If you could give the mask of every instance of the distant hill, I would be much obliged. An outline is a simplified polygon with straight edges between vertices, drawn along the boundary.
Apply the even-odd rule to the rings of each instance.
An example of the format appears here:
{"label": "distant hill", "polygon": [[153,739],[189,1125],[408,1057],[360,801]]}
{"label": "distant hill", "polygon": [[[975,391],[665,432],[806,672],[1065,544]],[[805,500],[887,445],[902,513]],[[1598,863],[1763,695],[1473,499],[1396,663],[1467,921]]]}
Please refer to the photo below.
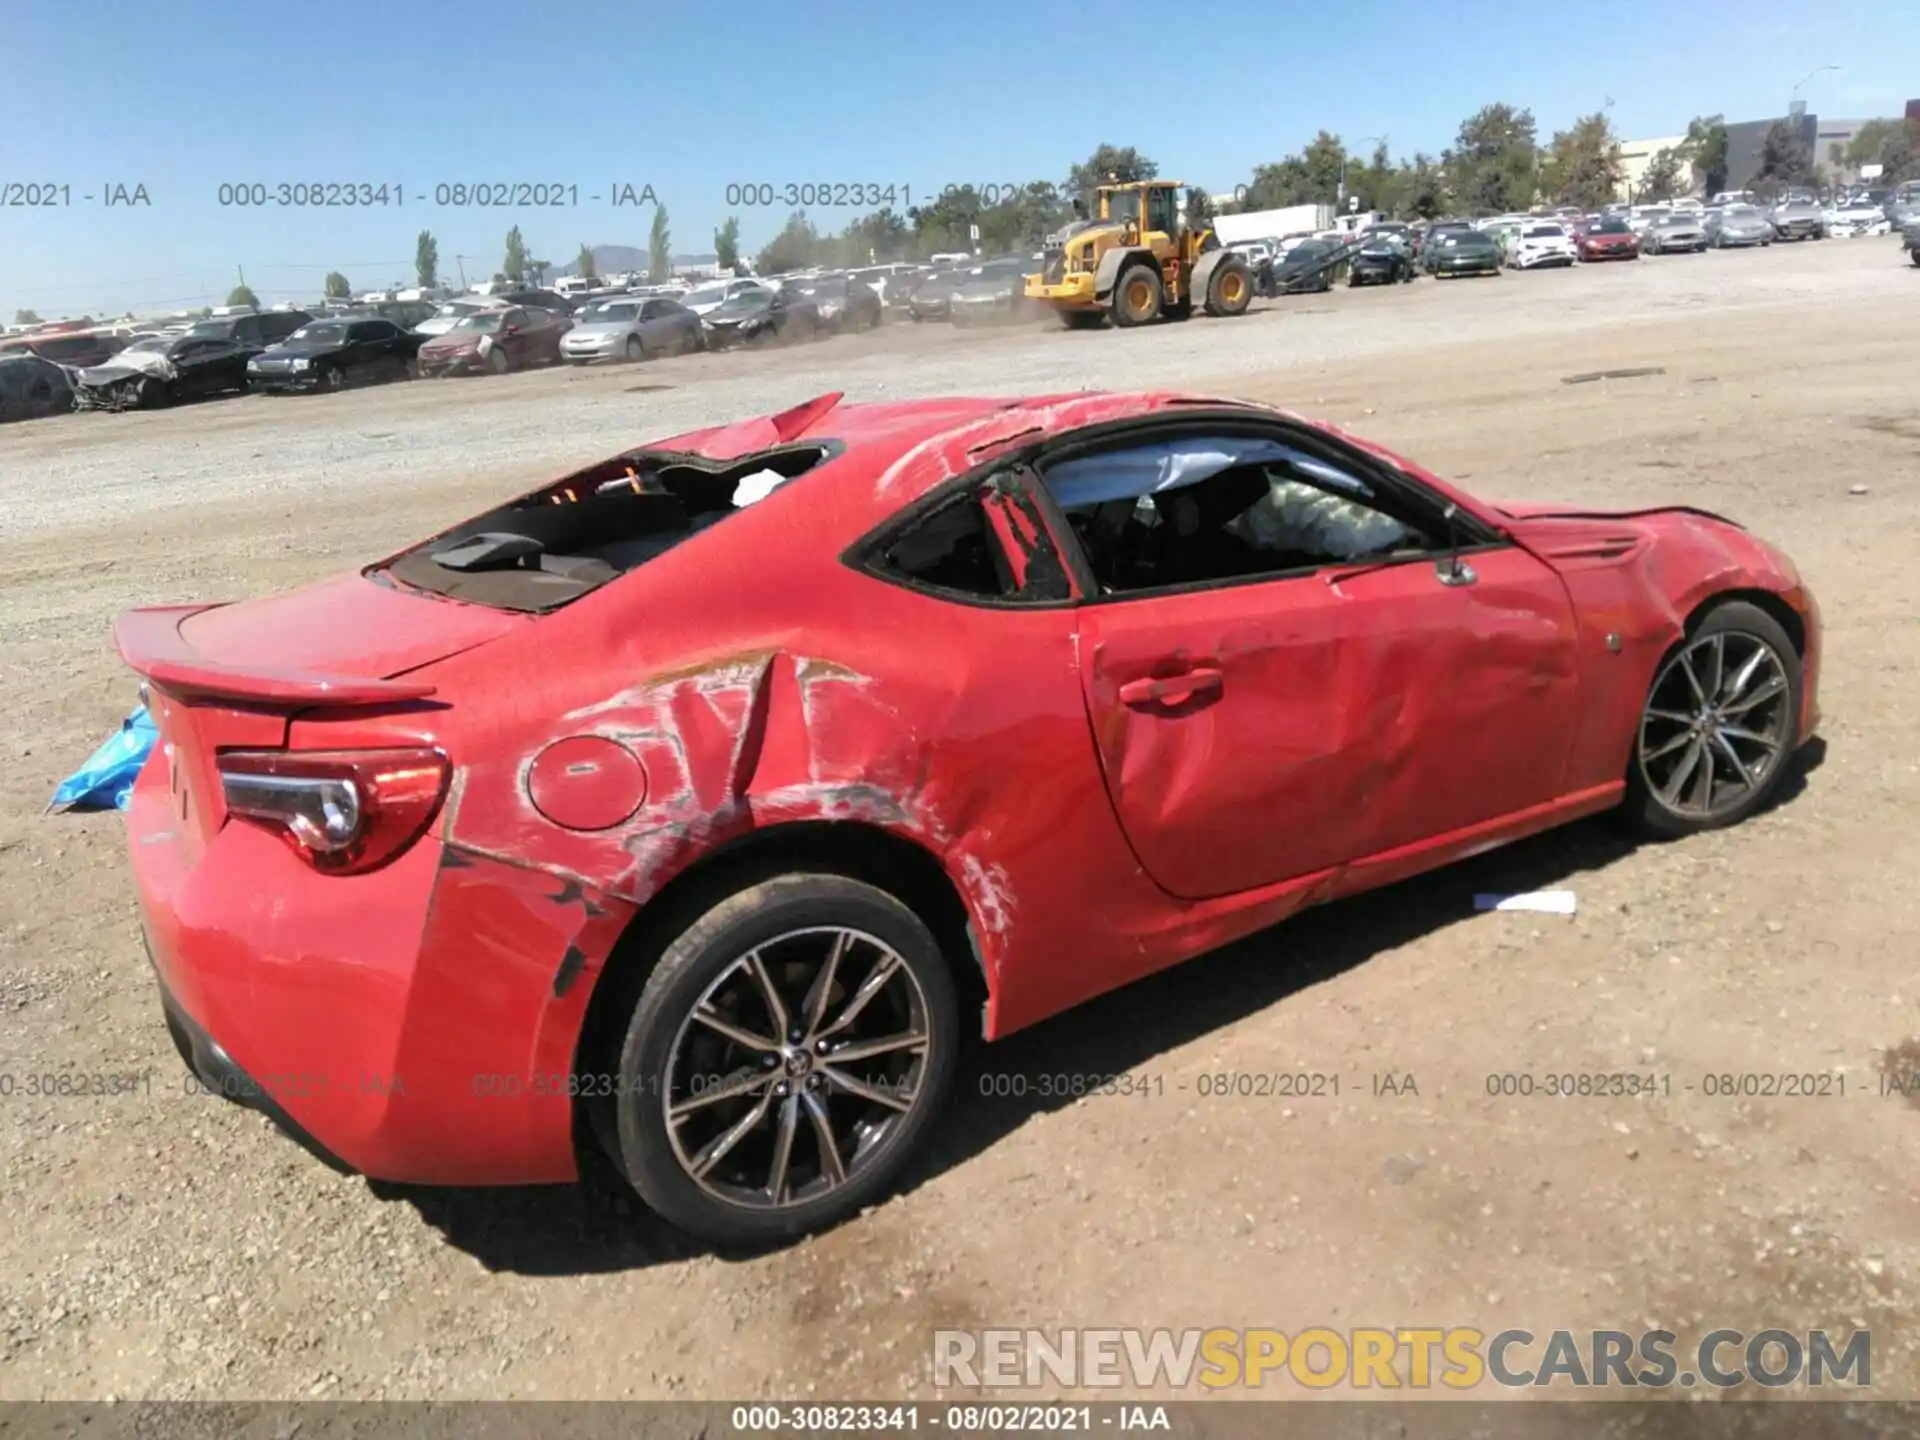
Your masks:
{"label": "distant hill", "polygon": [[[596,272],[601,275],[625,272],[646,272],[650,259],[646,249],[620,245],[595,245],[590,247],[594,260]],[[673,258],[674,268],[689,268],[716,265],[717,257],[711,254],[701,255],[676,254]],[[577,274],[579,267],[576,259],[549,272],[550,279]]]}

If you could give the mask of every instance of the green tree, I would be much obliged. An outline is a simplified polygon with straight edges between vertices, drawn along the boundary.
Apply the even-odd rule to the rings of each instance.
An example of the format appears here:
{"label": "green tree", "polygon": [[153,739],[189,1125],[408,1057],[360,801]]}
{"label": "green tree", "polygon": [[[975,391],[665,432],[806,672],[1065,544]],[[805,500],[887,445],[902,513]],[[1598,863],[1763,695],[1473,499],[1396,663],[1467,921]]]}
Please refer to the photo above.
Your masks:
{"label": "green tree", "polygon": [[1064,225],[1072,216],[1070,204],[1051,182],[1032,181],[978,209],[976,219],[981,231],[980,246],[988,252],[1030,251],[1043,243],[1047,235]]}
{"label": "green tree", "polygon": [[515,224],[506,235],[504,256],[501,271],[507,281],[517,284],[525,284],[529,268],[529,256],[519,227]]}
{"label": "green tree", "polygon": [[667,208],[656,202],[648,241],[649,259],[649,280],[656,283],[663,282],[670,278],[672,271],[672,251]]}
{"label": "green tree", "polygon": [[841,233],[836,247],[843,263],[855,266],[899,260],[908,255],[911,249],[912,231],[907,219],[888,207],[853,220]]}
{"label": "green tree", "polygon": [[1453,200],[1469,214],[1494,214],[1530,208],[1537,192],[1539,163],[1536,123],[1531,111],[1496,102],[1483,107],[1461,123],[1454,146],[1443,155]]}
{"label": "green tree", "polygon": [[1722,114],[1694,117],[1689,124],[1686,138],[1682,147],[1682,158],[1689,164],[1707,197],[1728,189],[1729,135]]}
{"label": "green tree", "polygon": [[820,246],[820,237],[803,211],[794,211],[780,232],[756,257],[755,268],[759,274],[775,274],[804,267],[812,263]]}
{"label": "green tree", "polygon": [[1186,194],[1186,217],[1188,225],[1195,229],[1211,225],[1216,217],[1215,205],[1211,196],[1208,192],[1197,187],[1188,187]]}
{"label": "green tree", "polygon": [[1920,121],[1876,119],[1866,123],[1835,159],[1837,166],[1856,173],[1863,167],[1876,164],[1882,166],[1881,183],[1892,183],[1911,178],[1916,172],[1916,150],[1920,150]]}
{"label": "green tree", "polygon": [[234,287],[229,293],[226,300],[227,306],[242,306],[257,309],[261,306],[259,298],[251,288],[243,283]]}
{"label": "green tree", "polygon": [[437,241],[429,231],[423,230],[417,236],[415,264],[417,284],[425,289],[438,286],[438,256]]}
{"label": "green tree", "polygon": [[1133,147],[1117,147],[1102,142],[1085,161],[1071,167],[1062,188],[1069,202],[1076,197],[1088,203],[1095,187],[1108,183],[1126,183],[1157,178],[1159,174],[1158,164]]}
{"label": "green tree", "polygon": [[1540,189],[1551,199],[1592,211],[1616,199],[1624,176],[1619,144],[1607,117],[1602,111],[1578,118],[1568,130],[1556,132],[1540,165]]}
{"label": "green tree", "polygon": [[1407,172],[1393,164],[1386,141],[1377,141],[1373,151],[1364,163],[1357,163],[1350,157],[1347,168],[1347,191],[1349,196],[1359,199],[1361,211],[1377,211],[1396,216],[1404,206]]}
{"label": "green tree", "polygon": [[352,291],[348,278],[338,271],[328,272],[323,283],[323,297],[328,300],[345,300],[351,298]]}
{"label": "green tree", "polygon": [[592,248],[582,241],[576,261],[576,270],[579,276],[589,280],[596,279],[598,274],[596,263]]}
{"label": "green tree", "polygon": [[909,208],[908,217],[914,229],[914,250],[921,255],[957,251],[971,251],[975,244],[970,238],[970,226],[976,223],[985,207],[979,194],[972,185],[964,185],[943,193],[931,204]]}
{"label": "green tree", "polygon": [[1680,192],[1685,161],[1681,152],[1671,147],[1661,147],[1651,158],[1634,193],[1634,200],[1655,203],[1671,200]]}
{"label": "green tree", "polygon": [[739,222],[737,217],[730,217],[714,234],[714,243],[718,266],[723,269],[738,271],[740,264],[739,235]]}
{"label": "green tree", "polygon": [[1814,178],[1813,160],[1799,127],[1792,121],[1785,118],[1773,121],[1762,140],[1758,166],[1752,178],[1753,184],[1773,189],[1810,181]]}
{"label": "green tree", "polygon": [[1399,214],[1430,220],[1440,217],[1449,207],[1445,171],[1433,158],[1423,153],[1417,153],[1404,171],[1400,182],[1402,186]]}
{"label": "green tree", "polygon": [[14,323],[22,325],[38,325],[44,323],[39,315],[31,309],[17,309],[14,315]]}

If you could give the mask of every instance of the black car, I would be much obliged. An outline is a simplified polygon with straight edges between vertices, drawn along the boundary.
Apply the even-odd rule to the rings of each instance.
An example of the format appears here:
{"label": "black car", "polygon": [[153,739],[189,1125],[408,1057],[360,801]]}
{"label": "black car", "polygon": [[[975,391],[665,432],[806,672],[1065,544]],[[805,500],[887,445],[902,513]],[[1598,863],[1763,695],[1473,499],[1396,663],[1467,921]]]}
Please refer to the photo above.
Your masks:
{"label": "black car", "polygon": [[947,297],[949,320],[956,326],[1002,323],[1028,318],[1037,302],[1029,302],[1025,295],[1026,276],[1035,269],[1035,262],[1019,257],[1002,257],[988,261],[965,275]]}
{"label": "black car", "polygon": [[250,388],[263,392],[346,388],[349,384],[408,378],[417,373],[417,354],[426,337],[406,330],[384,317],[341,317],[313,321],[281,342],[255,355],[245,367]]}
{"label": "black car", "polygon": [[808,296],[787,291],[749,290],[731,297],[704,317],[708,346],[716,349],[739,343],[756,344],[788,339],[813,338],[820,330],[819,310]]}
{"label": "black car", "polygon": [[935,272],[917,283],[906,300],[908,313],[913,322],[942,321],[950,319],[952,297],[955,291],[967,282],[969,276],[966,270],[946,270]]}
{"label": "black car", "polygon": [[316,318],[306,310],[254,312],[205,319],[195,322],[185,333],[191,338],[224,339],[257,350],[278,343]]}
{"label": "black car", "polygon": [[1501,267],[1501,254],[1498,246],[1491,236],[1470,228],[1460,231],[1449,231],[1429,238],[1426,253],[1426,266],[1437,279],[1468,275],[1497,275]]}
{"label": "black car", "polygon": [[1381,230],[1368,233],[1350,259],[1348,282],[1350,287],[1380,283],[1386,284],[1411,282],[1416,277],[1416,263],[1403,231]]}
{"label": "black car", "polygon": [[1255,270],[1256,290],[1268,297],[1306,293],[1324,293],[1332,287],[1334,265],[1327,262],[1341,249],[1338,242],[1327,239],[1309,239],[1298,242],[1276,259],[1262,259]]}
{"label": "black car", "polygon": [[1429,225],[1422,236],[1419,252],[1419,262],[1429,273],[1436,273],[1436,260],[1445,247],[1444,242],[1463,234],[1479,234],[1470,223],[1465,221],[1438,221]]}
{"label": "black car", "polygon": [[80,371],[75,388],[75,408],[113,410],[153,407],[220,394],[245,392],[248,384],[247,365],[260,347],[217,336],[191,333],[179,336],[153,336],[134,341],[105,364]]}
{"label": "black car", "polygon": [[836,332],[851,331],[877,327],[882,323],[882,303],[878,293],[861,281],[846,278],[819,280],[806,287],[804,293],[817,308],[821,326]]}

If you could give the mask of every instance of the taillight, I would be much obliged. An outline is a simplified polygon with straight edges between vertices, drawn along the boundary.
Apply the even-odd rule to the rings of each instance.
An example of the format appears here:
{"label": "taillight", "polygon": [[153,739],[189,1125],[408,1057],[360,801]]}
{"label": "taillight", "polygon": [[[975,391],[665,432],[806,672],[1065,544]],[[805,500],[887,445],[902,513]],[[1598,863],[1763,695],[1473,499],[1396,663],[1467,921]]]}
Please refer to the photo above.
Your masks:
{"label": "taillight", "polygon": [[372,749],[324,751],[228,751],[217,757],[228,814],[278,833],[314,868],[328,874],[354,874],[371,870],[395,858],[426,830],[446,793],[451,765],[441,752],[430,749]]}

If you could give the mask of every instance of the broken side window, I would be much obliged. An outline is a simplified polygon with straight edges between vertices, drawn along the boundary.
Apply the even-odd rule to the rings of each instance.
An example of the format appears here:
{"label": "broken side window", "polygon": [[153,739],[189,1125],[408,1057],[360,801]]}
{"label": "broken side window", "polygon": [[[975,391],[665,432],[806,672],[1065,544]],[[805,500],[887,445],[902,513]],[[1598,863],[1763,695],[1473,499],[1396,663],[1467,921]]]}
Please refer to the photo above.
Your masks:
{"label": "broken side window", "polygon": [[1004,475],[954,493],[883,540],[868,562],[877,572],[923,589],[988,601],[1044,603],[1069,599],[1071,591],[1066,571],[1036,506],[1016,477]]}

